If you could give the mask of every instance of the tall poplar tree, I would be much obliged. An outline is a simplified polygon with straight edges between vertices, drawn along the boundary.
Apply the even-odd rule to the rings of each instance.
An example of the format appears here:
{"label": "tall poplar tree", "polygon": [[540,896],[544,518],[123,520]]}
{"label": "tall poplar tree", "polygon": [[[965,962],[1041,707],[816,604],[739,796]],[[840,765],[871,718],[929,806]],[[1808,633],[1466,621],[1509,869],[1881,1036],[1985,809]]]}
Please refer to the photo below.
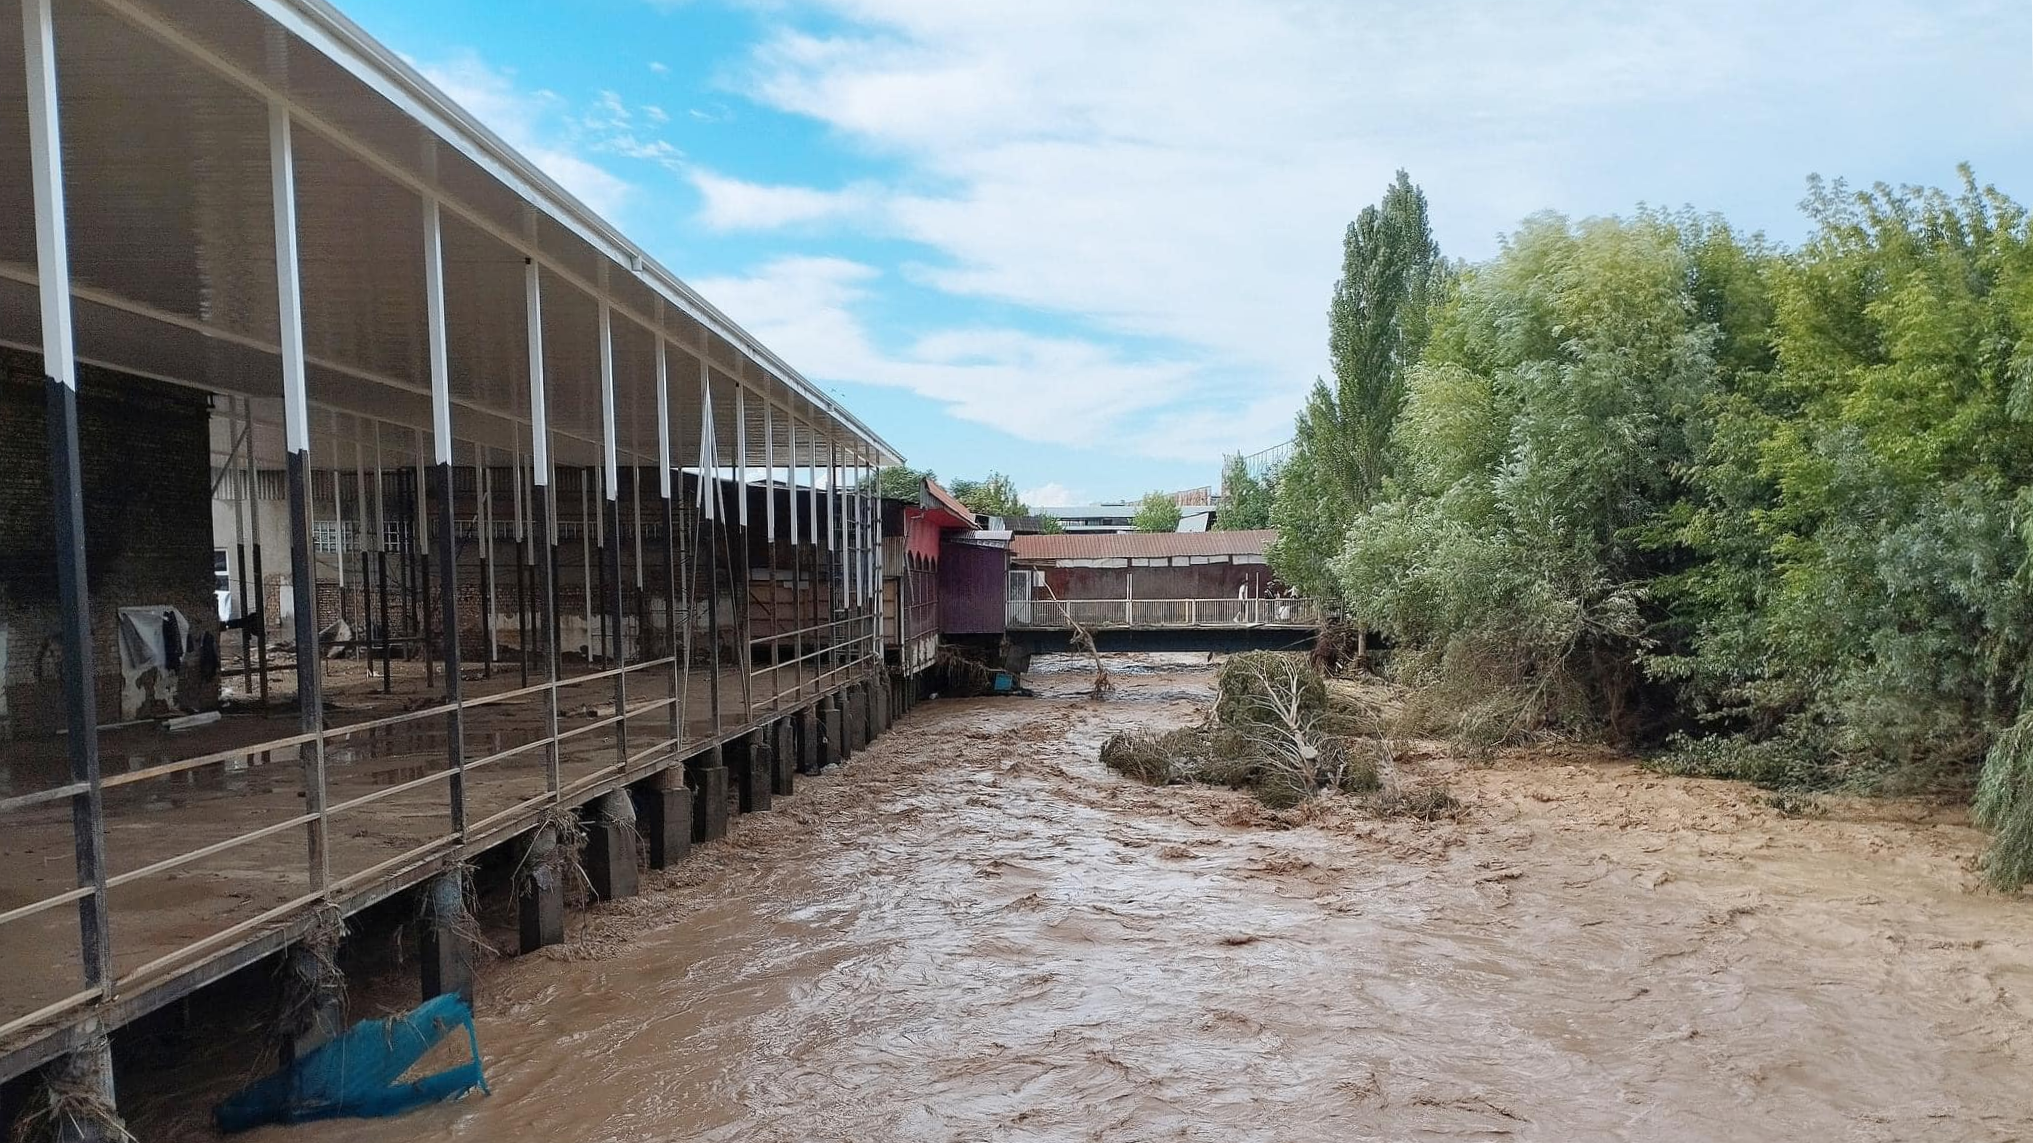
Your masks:
{"label": "tall poplar tree", "polygon": [[1271,518],[1282,534],[1270,556],[1281,578],[1310,596],[1332,596],[1339,590],[1326,566],[1342,549],[1349,526],[1376,499],[1392,469],[1392,432],[1405,402],[1407,370],[1419,359],[1430,332],[1430,310],[1441,288],[1445,268],[1431,231],[1426,197],[1401,169],[1379,204],[1365,208],[1345,232],[1342,275],[1335,287],[1328,316],[1332,381],[1318,379],[1295,425],[1295,448],[1280,484]]}

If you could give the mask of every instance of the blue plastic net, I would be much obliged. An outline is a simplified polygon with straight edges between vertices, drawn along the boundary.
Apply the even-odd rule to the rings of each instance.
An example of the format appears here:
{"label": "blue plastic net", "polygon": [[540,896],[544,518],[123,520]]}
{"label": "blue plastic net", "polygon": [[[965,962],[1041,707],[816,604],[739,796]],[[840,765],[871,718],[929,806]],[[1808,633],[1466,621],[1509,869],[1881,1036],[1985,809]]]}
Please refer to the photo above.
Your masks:
{"label": "blue plastic net", "polygon": [[[455,1098],[475,1089],[487,1092],[470,1004],[455,993],[438,997],[403,1015],[362,1022],[283,1069],[242,1089],[215,1107],[215,1120],[222,1131],[232,1133],[271,1123],[294,1123],[341,1117],[381,1117],[395,1115],[423,1105]],[[463,1026],[471,1054],[467,1063],[406,1083],[399,1080],[450,1031]]]}

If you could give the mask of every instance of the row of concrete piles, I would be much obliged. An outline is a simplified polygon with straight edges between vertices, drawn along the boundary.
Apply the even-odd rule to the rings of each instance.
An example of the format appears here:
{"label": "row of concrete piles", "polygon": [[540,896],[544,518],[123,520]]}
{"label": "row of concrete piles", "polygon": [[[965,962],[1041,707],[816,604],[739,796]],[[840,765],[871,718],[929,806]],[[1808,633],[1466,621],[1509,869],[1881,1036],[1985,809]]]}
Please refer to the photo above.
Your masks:
{"label": "row of concrete piles", "polygon": [[[694,847],[723,839],[737,815],[770,811],[776,799],[794,795],[796,778],[835,771],[921,701],[921,680],[883,675],[849,684],[837,693],[699,752],[622,790],[614,790],[572,810],[562,810],[516,842],[513,881],[520,951],[524,955],[566,940],[567,904],[576,884],[592,902],[632,897],[640,891],[640,868],[664,869],[688,858]],[[318,925],[286,952],[279,1038],[283,1063],[313,1050],[346,1027],[346,981],[337,953],[347,928],[335,910],[328,923]],[[458,864],[419,888],[417,944],[422,998],[456,992],[471,997],[479,958],[474,866]],[[92,1143],[129,1138],[114,1111],[111,1041],[101,1035],[93,1049],[70,1054],[44,1071],[49,1096],[98,1113],[64,1114],[45,1124],[47,1135],[64,1143]]]}

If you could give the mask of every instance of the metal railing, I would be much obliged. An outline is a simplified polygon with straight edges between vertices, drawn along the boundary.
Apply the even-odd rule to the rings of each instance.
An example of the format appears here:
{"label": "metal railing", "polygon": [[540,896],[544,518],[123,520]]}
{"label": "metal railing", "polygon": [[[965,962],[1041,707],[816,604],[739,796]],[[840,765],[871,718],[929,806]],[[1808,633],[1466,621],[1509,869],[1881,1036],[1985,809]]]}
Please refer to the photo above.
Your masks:
{"label": "metal railing", "polygon": [[[743,710],[739,693],[723,694],[723,708],[706,728],[694,728],[672,711],[711,669],[667,656],[324,729],[294,734],[105,775],[108,820],[133,823],[145,814],[152,828],[118,834],[105,889],[124,898],[115,905],[113,972],[98,986],[65,990],[27,1011],[0,1007],[0,1039],[158,982],[214,953],[417,866],[522,829],[547,807],[658,765],[675,750],[751,725],[771,702],[816,696],[868,669],[873,617],[857,616],[824,625],[826,659],[799,665],[800,685]],[[249,892],[219,890],[219,913],[175,933],[141,934],[121,922],[140,892],[153,892],[224,859]],[[96,891],[80,886],[0,909],[0,936],[50,950],[53,969],[76,965],[78,934],[72,908]],[[25,843],[69,850],[71,783],[0,799],[0,819]],[[600,705],[590,716],[544,731],[552,695],[584,694]],[[501,711],[515,741],[483,745],[472,718]],[[456,765],[449,760],[444,739],[455,711],[467,718]],[[626,709],[608,710],[617,676],[628,678]],[[326,790],[321,807],[302,796],[315,773]],[[729,669],[729,687],[738,689],[739,668]]]}
{"label": "metal railing", "polygon": [[1316,603],[1308,599],[1275,598],[1010,600],[1006,604],[1006,622],[1010,628],[1064,630],[1077,626],[1089,629],[1199,629],[1276,627],[1309,628],[1319,625],[1322,613]]}

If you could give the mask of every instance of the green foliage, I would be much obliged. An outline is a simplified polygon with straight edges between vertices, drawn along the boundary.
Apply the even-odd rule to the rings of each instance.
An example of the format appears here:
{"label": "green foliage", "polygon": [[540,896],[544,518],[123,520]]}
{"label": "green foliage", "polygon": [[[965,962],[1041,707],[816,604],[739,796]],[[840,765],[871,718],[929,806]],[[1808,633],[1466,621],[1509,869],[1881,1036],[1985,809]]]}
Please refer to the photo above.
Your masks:
{"label": "green foliage", "polygon": [[1153,491],[1145,495],[1140,501],[1138,510],[1133,518],[1134,527],[1139,532],[1176,532],[1181,519],[1181,510],[1171,495],[1160,491]]}
{"label": "green foliage", "polygon": [[973,512],[990,516],[1013,516],[1030,515],[1030,510],[1019,497],[1013,480],[1002,472],[992,471],[982,480],[956,480],[950,489],[954,497]]}
{"label": "green foliage", "polygon": [[922,496],[924,481],[936,478],[931,470],[920,470],[902,466],[885,466],[860,482],[859,489],[863,492],[873,490],[882,498],[904,500],[916,503]]}
{"label": "green foliage", "polygon": [[1038,523],[1037,534],[1053,535],[1064,534],[1065,530],[1063,523],[1056,516],[1041,515],[1037,517]]}
{"label": "green foliage", "polygon": [[1303,509],[1368,481],[1375,469],[1304,435],[1273,509],[1293,584],[1305,587],[1293,555],[1338,540],[1332,572],[1351,617],[1393,638],[1400,677],[1421,687],[1406,715],[1480,746],[1551,731],[1669,739],[1655,764],[1682,773],[1745,778],[1784,789],[1970,789],[1979,821],[1995,831],[1985,874],[2006,888],[2033,878],[2033,238],[2025,209],[1964,173],[1959,191],[1812,184],[1806,208],[1817,229],[1798,251],[1777,251],[1709,216],[1656,213],[1575,223],[1550,215],[1529,218],[1494,257],[1446,282],[1423,354],[1410,365],[1377,492],[1337,534],[1330,514]]}
{"label": "green foliage", "polygon": [[1226,458],[1222,477],[1223,503],[1216,515],[1214,527],[1218,530],[1242,531],[1271,528],[1271,510],[1275,478],[1260,481],[1249,472],[1240,454]]}
{"label": "green foliage", "polygon": [[1337,583],[1324,571],[1354,519],[1382,493],[1396,465],[1395,427],[1406,398],[1407,371],[1420,356],[1429,335],[1433,302],[1443,290],[1447,272],[1431,233],[1424,193],[1400,170],[1380,204],[1365,208],[1344,235],[1343,268],[1329,308],[1329,345],[1334,380],[1317,380],[1295,425],[1295,448],[1276,490],[1270,518],[1282,533],[1268,555],[1280,578],[1309,596],[1332,597]]}
{"label": "green foliage", "polygon": [[1660,568],[1639,531],[1672,501],[1691,448],[1686,420],[1714,383],[1719,332],[1701,316],[1693,294],[1701,275],[1690,253],[1699,224],[1655,215],[1579,223],[1546,214],[1527,221],[1492,262],[1463,272],[1437,314],[1427,354],[1411,372],[1396,440],[1400,469],[1394,492],[1357,517],[1333,566],[1351,618],[1407,647],[1407,679],[1438,690],[1454,736],[1483,747],[1554,728],[1622,729],[1636,682],[1635,656],[1646,644],[1645,581]]}

